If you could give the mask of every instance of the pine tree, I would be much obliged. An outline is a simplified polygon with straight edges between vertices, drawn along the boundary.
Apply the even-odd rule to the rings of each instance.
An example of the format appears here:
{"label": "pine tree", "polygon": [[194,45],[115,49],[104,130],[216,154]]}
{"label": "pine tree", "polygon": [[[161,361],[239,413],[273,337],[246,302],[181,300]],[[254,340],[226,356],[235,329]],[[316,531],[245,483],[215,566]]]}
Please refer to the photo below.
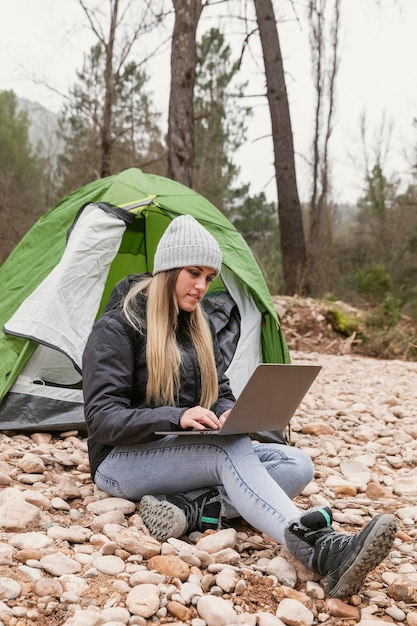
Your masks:
{"label": "pine tree", "polygon": [[234,198],[237,190],[233,187],[239,171],[231,157],[242,144],[245,138],[245,123],[251,110],[243,107],[241,103],[243,84],[235,84],[238,70],[238,65],[232,61],[230,45],[226,44],[223,34],[217,28],[212,28],[202,39],[198,46],[198,58],[194,104],[195,126],[195,161],[193,177],[193,187],[212,202],[220,210],[230,217],[232,211]]}
{"label": "pine tree", "polygon": [[42,160],[32,148],[28,137],[29,121],[26,113],[18,110],[17,99],[13,91],[2,91],[0,95],[0,263],[4,260],[21,238],[37,219],[43,209],[43,185]]}
{"label": "pine tree", "polygon": [[[62,182],[62,193],[67,193],[101,176],[103,131],[104,131],[104,95],[106,87],[104,76],[105,57],[102,44],[99,43],[92,47],[89,55],[85,57],[82,70],[76,73],[78,81],[71,90],[69,101],[65,106],[60,117],[60,134],[65,143],[65,149],[59,160],[60,173]],[[124,65],[115,80],[112,117],[110,132],[111,149],[108,174],[114,173],[129,167],[138,167],[146,171],[151,165],[154,173],[165,173],[165,152],[158,124],[159,115],[153,110],[150,98],[146,91],[147,74],[132,61]]]}

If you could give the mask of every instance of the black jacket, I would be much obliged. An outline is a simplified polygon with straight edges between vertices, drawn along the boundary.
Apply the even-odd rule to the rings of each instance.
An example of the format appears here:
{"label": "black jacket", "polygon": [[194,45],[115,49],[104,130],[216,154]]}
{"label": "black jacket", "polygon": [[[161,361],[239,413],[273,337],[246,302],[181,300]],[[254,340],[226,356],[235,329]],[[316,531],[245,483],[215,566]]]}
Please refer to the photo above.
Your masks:
{"label": "black jacket", "polygon": [[[114,446],[143,443],[158,439],[154,432],[158,430],[180,430],[179,419],[186,409],[198,405],[200,401],[200,373],[196,352],[186,329],[185,318],[188,314],[180,311],[177,338],[184,359],[180,375],[181,383],[177,406],[148,406],[146,402],[147,369],[146,362],[146,327],[143,334],[135,331],[127,321],[121,309],[117,307],[104,313],[95,324],[86,346],[83,357],[83,383],[85,416],[89,438],[88,442],[91,472],[93,479],[97,468]],[[219,397],[211,409],[218,416],[233,406],[235,400],[227,378],[223,374],[222,358],[213,331],[213,338],[219,375]],[[143,304],[145,316],[145,298]]]}

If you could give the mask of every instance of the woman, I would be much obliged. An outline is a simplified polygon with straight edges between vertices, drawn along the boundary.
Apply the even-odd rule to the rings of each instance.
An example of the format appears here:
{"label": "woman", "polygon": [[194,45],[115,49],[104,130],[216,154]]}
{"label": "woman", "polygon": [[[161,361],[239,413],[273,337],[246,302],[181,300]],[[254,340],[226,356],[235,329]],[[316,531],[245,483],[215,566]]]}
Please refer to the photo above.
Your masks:
{"label": "woman", "polygon": [[[226,520],[240,515],[253,526],[285,545],[293,555],[324,578],[331,597],[344,597],[356,592],[366,576],[389,552],[396,532],[395,519],[390,515],[378,515],[358,535],[346,536],[333,531],[329,508],[301,512],[292,501],[313,478],[311,458],[297,448],[278,444],[254,444],[247,435],[229,436],[182,437],[175,434],[184,429],[219,429],[235,401],[222,365],[220,352],[200,304],[211,282],[221,270],[221,252],[215,239],[192,216],[184,215],[173,220],[160,240],[155,256],[153,275],[134,284],[120,306],[105,313],[96,323],[86,346],[83,362],[83,380],[91,473],[97,486],[109,494],[140,502],[140,514],[152,534],[162,541],[171,536],[179,537],[196,529],[218,528],[220,514]],[[153,433],[172,429],[172,435],[161,437]]]}

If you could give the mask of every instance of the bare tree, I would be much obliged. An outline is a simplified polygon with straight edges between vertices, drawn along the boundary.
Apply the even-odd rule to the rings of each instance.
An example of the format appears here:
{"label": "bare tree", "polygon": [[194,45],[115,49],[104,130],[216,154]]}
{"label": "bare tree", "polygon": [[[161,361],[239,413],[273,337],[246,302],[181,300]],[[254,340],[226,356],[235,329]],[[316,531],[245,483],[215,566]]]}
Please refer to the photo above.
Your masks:
{"label": "bare tree", "polygon": [[[98,124],[100,132],[101,146],[101,159],[100,176],[105,177],[111,173],[111,156],[115,139],[112,129],[113,113],[117,89],[120,82],[125,64],[139,35],[148,31],[163,19],[163,0],[160,0],[161,8],[157,8],[156,3],[148,0],[140,3],[141,11],[137,11],[137,4],[132,0],[111,0],[107,3],[108,9],[108,15],[103,15],[103,3],[89,3],[85,0],[79,0],[80,4],[86,15],[91,29],[104,49],[105,59],[105,67],[104,74],[105,84],[104,103],[99,103],[100,117]],[[119,32],[123,33],[120,37]]]}
{"label": "bare tree", "polygon": [[[327,281],[330,277],[329,268],[329,245],[332,237],[330,187],[329,144],[332,132],[335,106],[336,80],[339,64],[340,0],[331,0],[333,7],[329,9],[327,0],[309,0],[308,12],[315,93],[316,94],[313,142],[312,177],[312,189],[309,214],[308,260],[310,278],[310,291],[316,295],[328,287]],[[326,30],[328,15],[332,11],[328,36]]]}
{"label": "bare tree", "polygon": [[192,174],[194,163],[194,120],[193,99],[197,59],[196,40],[196,32],[203,5],[202,0],[173,0],[175,12],[175,22],[172,40],[171,67],[171,88],[169,106],[168,141],[168,176],[173,179],[190,187],[192,186]]}
{"label": "bare tree", "polygon": [[306,252],[301,208],[297,186],[294,155],[293,137],[283,64],[277,27],[273,8],[272,0],[254,0],[256,15],[262,47],[265,67],[267,95],[271,117],[275,167],[278,198],[278,213],[280,225],[281,248],[285,289],[286,294],[304,293],[306,289]]}

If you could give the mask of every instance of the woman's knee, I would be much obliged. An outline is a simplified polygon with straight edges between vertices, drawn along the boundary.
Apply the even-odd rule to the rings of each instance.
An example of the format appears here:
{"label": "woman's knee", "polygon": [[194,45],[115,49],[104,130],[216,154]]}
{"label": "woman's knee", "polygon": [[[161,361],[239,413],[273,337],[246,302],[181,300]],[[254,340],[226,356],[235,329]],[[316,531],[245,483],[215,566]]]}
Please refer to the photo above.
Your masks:
{"label": "woman's knee", "polygon": [[314,477],[314,469],[312,461],[309,455],[305,452],[293,446],[274,444],[270,445],[264,444],[263,449],[258,449],[258,455],[269,473],[291,498],[297,495],[311,482]]}
{"label": "woman's knee", "polygon": [[292,451],[292,455],[295,463],[300,472],[305,475],[309,483],[314,477],[314,466],[311,457],[305,452],[297,448],[291,447]]}

